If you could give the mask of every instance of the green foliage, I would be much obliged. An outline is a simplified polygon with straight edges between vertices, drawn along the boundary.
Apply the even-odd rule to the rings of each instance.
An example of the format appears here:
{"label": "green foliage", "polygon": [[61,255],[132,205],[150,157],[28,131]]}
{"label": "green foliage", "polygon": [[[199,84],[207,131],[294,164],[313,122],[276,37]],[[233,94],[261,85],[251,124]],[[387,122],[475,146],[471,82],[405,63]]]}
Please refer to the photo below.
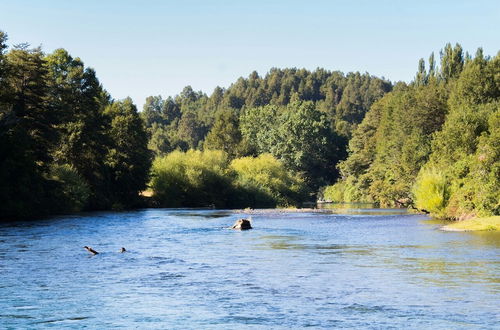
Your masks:
{"label": "green foliage", "polygon": [[399,85],[374,104],[354,133],[349,145],[349,157],[338,165],[342,175],[342,182],[325,190],[336,198],[348,199],[346,191],[354,191],[357,198],[370,199],[381,205],[397,205],[415,202],[418,207],[430,211],[433,215],[454,218],[460,218],[476,214],[484,215],[499,214],[499,190],[498,119],[500,88],[500,54],[493,59],[484,56],[480,48],[475,58],[465,60],[460,45],[453,47],[448,44],[441,53],[441,67],[438,73],[431,54],[429,72],[425,70],[424,62],[421,60],[416,78],[409,86]]}
{"label": "green foliage", "polygon": [[232,158],[246,156],[256,156],[262,153],[270,153],[284,163],[287,169],[302,174],[308,187],[315,190],[320,186],[334,181],[338,174],[335,164],[345,157],[347,140],[372,104],[393,88],[391,83],[367,74],[332,72],[321,69],[310,71],[303,69],[279,69],[273,68],[263,78],[253,71],[248,78],[240,78],[227,89],[217,87],[210,97],[187,86],[178,96],[164,100],[158,96],[149,97],[141,115],[146,124],[149,138],[149,147],[158,158],[174,150],[202,149],[223,150]]}
{"label": "green foliage", "polygon": [[[239,127],[241,120],[240,116],[252,108],[275,106],[281,107],[306,101],[312,102],[315,108],[323,113],[326,120],[337,135],[344,137],[335,141],[340,156],[344,155],[347,139],[351,134],[353,129],[360,123],[371,104],[391,90],[392,86],[390,82],[366,74],[333,72],[320,69],[311,72],[304,69],[280,69],[273,68],[262,78],[254,71],[248,78],[240,78],[227,89],[217,87],[210,96],[194,91],[189,85],[176,97],[164,100],[158,96],[148,97],[141,116],[145,120],[151,142],[149,146],[156,156],[162,156],[166,153],[177,149],[181,150],[209,148],[225,150],[232,157],[257,154],[253,138],[244,138],[240,141],[244,128]],[[254,119],[272,130],[277,129],[272,124],[275,120],[267,121],[257,115]],[[325,181],[330,181],[335,175],[335,168],[332,175]]]}
{"label": "green foliage", "polygon": [[0,155],[0,201],[0,218],[21,218],[86,209],[107,209],[117,202],[126,207],[133,206],[139,191],[145,187],[149,168],[149,153],[146,147],[147,139],[142,122],[130,100],[115,103],[104,114],[104,109],[112,103],[111,97],[101,86],[93,70],[85,67],[80,58],[74,58],[65,50],[59,49],[46,56],[39,48],[31,49],[24,44],[15,47],[6,53],[6,35],[0,31]]}
{"label": "green foliage", "polygon": [[286,170],[282,163],[269,154],[263,154],[256,158],[246,157],[235,159],[229,163],[228,155],[220,150],[208,150],[202,151],[190,150],[186,152],[175,151],[162,158],[158,158],[153,162],[151,187],[154,193],[154,197],[159,204],[163,206],[177,207],[186,206],[196,207],[213,205],[219,207],[266,207],[298,205],[306,198],[306,191],[302,180],[292,173]]}
{"label": "green foliage", "polygon": [[349,149],[350,154],[348,158],[337,165],[341,173],[344,178],[351,177],[359,177],[365,174],[374,160],[376,155],[377,134],[377,129],[380,124],[381,116],[384,110],[389,107],[388,103],[391,101],[391,97],[387,96],[373,104],[373,105],[362,122],[358,127],[349,143]]}
{"label": "green foliage", "polygon": [[150,185],[154,193],[155,199],[163,206],[175,207],[186,206],[207,206],[214,205],[220,207],[227,206],[230,195],[231,188],[231,182],[227,172],[228,164],[228,156],[222,151],[214,151],[210,150],[204,151],[190,150],[186,152],[175,151],[164,157],[155,159],[152,168],[152,180]]}
{"label": "green foliage", "polygon": [[155,156],[163,156],[172,151],[174,151],[172,147],[169,133],[168,128],[161,124],[155,123],[147,130],[149,136],[148,143],[148,149],[152,151]]}
{"label": "green foliage", "polygon": [[419,61],[418,70],[417,74],[414,80],[416,85],[421,86],[427,84],[428,80],[428,76],[425,67],[425,63],[424,59],[420,59]]}
{"label": "green foliage", "polygon": [[244,140],[250,145],[250,149],[257,153],[269,152],[269,147],[274,143],[273,139],[276,134],[276,130],[279,124],[279,119],[284,108],[272,105],[269,105],[261,107],[248,109],[244,111],[240,118],[240,127],[242,134]]}
{"label": "green foliage", "polygon": [[448,201],[450,192],[449,182],[443,173],[434,168],[423,168],[417,178],[414,188],[415,204],[418,209],[426,210],[436,215],[442,215]]}
{"label": "green foliage", "polygon": [[222,150],[228,154],[230,158],[234,158],[239,154],[240,150],[241,134],[239,130],[239,118],[233,109],[220,109],[215,116],[215,122],[207,136],[204,143],[204,149],[218,150]]}
{"label": "green foliage", "polygon": [[499,84],[500,59],[498,55],[492,60],[484,56],[481,48],[479,48],[474,59],[467,62],[453,87],[449,103],[454,109],[464,105],[472,105],[483,104],[493,102],[500,97]]}
{"label": "green foliage", "polygon": [[488,122],[488,131],[481,135],[473,161],[472,169],[469,175],[468,183],[473,184],[476,192],[474,195],[474,205],[479,214],[483,215],[491,214],[500,215],[500,148],[499,144],[500,138],[500,108],[497,104],[497,109],[490,114]]}
{"label": "green foliage", "polygon": [[44,170],[51,159],[48,150],[50,144],[53,140],[53,132],[50,128],[54,121],[48,102],[47,70],[44,62],[43,55],[40,48],[28,49],[28,45],[21,45],[13,48],[6,56],[8,71],[4,83],[6,84],[7,94],[5,96],[8,103],[3,111],[7,117],[13,117],[17,118],[16,123],[12,129],[18,129],[24,131],[25,135],[24,142],[26,142],[25,148],[25,152]]}
{"label": "green foliage", "polygon": [[343,156],[338,143],[340,138],[331,130],[331,126],[324,114],[317,110],[312,102],[297,102],[284,107],[271,106],[249,109],[241,116],[241,128],[244,140],[248,142],[257,153],[270,153],[284,163],[287,168],[295,172],[303,173],[306,182],[311,189],[316,189],[321,185],[333,181],[336,175],[335,164]]}
{"label": "green foliage", "polygon": [[66,165],[52,165],[50,169],[50,178],[60,183],[60,188],[59,195],[56,197],[60,200],[59,203],[61,208],[60,211],[69,212],[74,212],[81,211],[86,204],[91,194],[89,186],[77,171],[69,165],[65,164]]}
{"label": "green foliage", "polygon": [[142,121],[135,106],[130,98],[124,100],[115,102],[106,108],[104,112],[111,120],[109,132],[112,142],[109,148],[106,158],[106,165],[110,168],[112,175],[110,183],[114,192],[112,200],[113,204],[132,205],[137,202],[139,192],[145,189],[151,164],[151,155],[147,147],[148,141],[146,132]]}
{"label": "green foliage", "polygon": [[411,188],[420,169],[428,160],[431,150],[431,135],[440,128],[444,120],[447,109],[447,90],[435,81],[424,85],[401,86],[375,103],[355,132],[349,144],[350,156],[344,161],[340,162],[339,167],[344,180],[349,179],[348,189],[358,191],[349,195],[353,198],[356,196],[364,201],[372,200],[383,206],[389,206],[397,204],[399,200],[405,200],[411,197]]}
{"label": "green foliage", "polygon": [[108,146],[111,142],[107,133],[108,123],[102,112],[102,103],[106,102],[100,98],[104,95],[103,90],[93,70],[89,68],[85,68],[83,62],[78,58],[73,58],[65,49],[58,49],[46,57],[46,61],[49,72],[47,81],[50,88],[49,101],[57,116],[57,124],[55,128],[58,138],[53,148],[53,156],[56,163],[61,164],[68,164],[75,168],[83,177],[91,188],[92,194],[89,200],[89,208],[105,209],[110,205],[110,192],[107,184],[109,179],[105,161]]}
{"label": "green foliage", "polygon": [[101,85],[94,71],[62,48],[46,56],[41,49],[20,45],[7,51],[7,35],[0,31],[0,197],[0,218],[26,217],[85,209],[108,209],[115,206],[123,208],[137,205],[139,192],[146,187],[152,154],[157,157],[153,165],[151,184],[158,202],[165,206],[214,206],[224,207],[297,205],[306,198],[308,193],[326,185],[322,197],[338,201],[372,201],[384,207],[412,203],[437,215],[456,218],[477,214],[486,216],[500,213],[500,185],[499,150],[500,54],[491,59],[478,49],[475,57],[465,56],[460,45],[447,44],[441,52],[440,68],[431,53],[427,68],[422,58],[413,82],[395,84],[366,74],[333,72],[322,69],[272,69],[263,77],[254,72],[225,89],[217,87],[210,96],[187,87],[177,96],[164,99],[159,96],[148,97],[140,115],[130,99],[115,102]]}
{"label": "green foliage", "polygon": [[485,216],[500,214],[499,201],[499,192],[500,181],[499,177],[498,132],[499,122],[498,117],[499,109],[500,87],[498,80],[500,69],[500,56],[490,59],[483,56],[482,51],[478,50],[476,57],[466,63],[461,74],[454,83],[449,102],[451,107],[442,130],[435,135],[432,146],[431,164],[446,169],[446,174],[451,183],[451,195],[446,210],[446,216],[454,218],[461,218],[477,214]]}
{"label": "green foliage", "polygon": [[340,180],[333,185],[327,186],[323,188],[322,199],[326,201],[339,202],[345,202],[349,203],[354,202],[369,203],[373,203],[373,197],[366,192],[369,186],[365,176],[358,179],[352,176],[348,176],[346,180]]}
{"label": "green foliage", "polygon": [[[257,196],[268,195],[270,204],[274,206],[296,206],[306,197],[304,187],[304,182],[297,176],[287,170],[282,163],[270,154],[262,154],[257,157],[245,157],[233,160],[229,167],[236,172],[236,185],[250,191],[254,191]],[[256,203],[249,203],[251,205]]]}
{"label": "green foliage", "polygon": [[46,179],[44,175],[51,161],[49,151],[53,136],[51,129],[54,119],[51,114],[48,104],[47,72],[40,48],[28,49],[27,44],[16,47],[6,54],[4,53],[5,47],[6,35],[0,32],[0,173],[0,218],[6,218],[27,217],[46,214],[56,211],[55,200],[48,193],[49,189],[56,189],[57,184]]}
{"label": "green foliage", "polygon": [[[474,114],[475,119],[478,113],[482,113],[484,118],[489,118],[485,123],[482,119],[480,125],[467,125],[472,130],[477,130],[482,127],[477,136],[455,153],[439,157],[435,154],[432,160],[436,163],[446,165],[448,175],[451,179],[452,185],[452,192],[447,209],[448,217],[461,218],[471,214],[484,216],[500,214],[500,170],[500,149],[498,145],[499,138],[500,108],[497,103],[479,107]],[[451,122],[461,128],[459,121]],[[441,135],[437,137],[442,141],[443,137]],[[471,136],[465,132],[465,136]]]}
{"label": "green foliage", "polygon": [[345,182],[341,181],[337,183],[326,187],[323,192],[323,200],[333,202],[348,202],[346,196],[345,197],[345,192],[347,184]]}
{"label": "green foliage", "polygon": [[460,44],[456,44],[453,48],[449,42],[441,52],[441,78],[448,81],[459,76],[462,70],[464,63],[463,49]]}

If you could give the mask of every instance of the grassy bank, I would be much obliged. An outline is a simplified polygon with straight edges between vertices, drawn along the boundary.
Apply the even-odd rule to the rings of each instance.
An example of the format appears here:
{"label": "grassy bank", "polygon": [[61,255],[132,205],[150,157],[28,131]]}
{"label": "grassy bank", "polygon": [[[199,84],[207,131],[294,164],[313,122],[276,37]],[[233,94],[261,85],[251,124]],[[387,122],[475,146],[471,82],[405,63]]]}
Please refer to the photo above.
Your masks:
{"label": "grassy bank", "polygon": [[493,216],[491,217],[475,218],[467,220],[461,221],[442,227],[442,230],[451,231],[475,231],[496,230],[500,230],[500,216]]}

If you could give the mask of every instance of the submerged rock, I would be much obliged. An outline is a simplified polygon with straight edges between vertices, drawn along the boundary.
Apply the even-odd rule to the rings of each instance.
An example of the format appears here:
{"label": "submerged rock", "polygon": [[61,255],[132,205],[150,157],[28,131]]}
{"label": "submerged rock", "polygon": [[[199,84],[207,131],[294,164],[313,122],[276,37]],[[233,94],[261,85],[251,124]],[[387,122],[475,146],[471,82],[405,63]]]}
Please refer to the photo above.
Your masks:
{"label": "submerged rock", "polygon": [[240,230],[245,230],[252,229],[251,223],[250,220],[246,219],[238,219],[235,223],[231,228],[231,229]]}

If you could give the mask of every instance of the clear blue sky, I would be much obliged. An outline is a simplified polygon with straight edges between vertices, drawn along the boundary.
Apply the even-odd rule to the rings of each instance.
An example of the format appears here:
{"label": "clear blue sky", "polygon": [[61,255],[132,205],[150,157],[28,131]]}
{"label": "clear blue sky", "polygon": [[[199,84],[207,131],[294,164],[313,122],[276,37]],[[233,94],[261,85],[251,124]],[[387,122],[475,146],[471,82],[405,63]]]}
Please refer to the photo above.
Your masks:
{"label": "clear blue sky", "polygon": [[395,81],[399,80],[410,81],[414,76],[419,58],[428,56],[432,51],[438,52],[448,42],[458,42],[471,53],[482,46],[486,54],[495,55],[500,49],[500,1],[471,0],[467,1],[346,1],[272,1],[251,0],[245,1],[164,1],[92,0],[80,1],[58,0],[35,1],[19,0],[0,0],[0,28],[9,34],[9,44],[28,42],[35,46],[41,44],[46,52],[63,47],[95,69],[100,80],[113,97],[119,99],[130,95],[141,108],[146,96],[160,94],[165,96],[178,94],[186,84],[210,94],[217,85],[227,87],[240,76],[247,76],[254,70],[263,75],[272,67],[295,67],[313,69],[321,67],[331,70],[368,72]]}

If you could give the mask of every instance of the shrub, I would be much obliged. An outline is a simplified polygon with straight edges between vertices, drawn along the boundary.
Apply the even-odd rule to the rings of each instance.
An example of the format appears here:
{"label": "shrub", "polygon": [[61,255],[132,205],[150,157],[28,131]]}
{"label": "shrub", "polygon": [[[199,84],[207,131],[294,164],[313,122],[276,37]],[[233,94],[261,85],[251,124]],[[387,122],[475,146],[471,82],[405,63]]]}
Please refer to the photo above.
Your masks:
{"label": "shrub", "polygon": [[158,158],[153,162],[152,171],[152,180],[150,185],[154,193],[155,199],[163,206],[175,207],[184,206],[205,206],[214,205],[220,207],[227,206],[231,188],[232,190],[230,175],[227,170],[228,162],[227,153],[213,150],[201,151],[190,150],[186,152],[175,151],[164,157]]}
{"label": "shrub", "polygon": [[252,192],[261,197],[261,202],[263,202],[268,206],[274,206],[271,204],[282,206],[296,206],[304,200],[306,193],[304,189],[304,182],[299,176],[287,171],[284,165],[270,154],[265,153],[255,157],[245,157],[233,160],[229,166],[236,174],[236,179],[235,184],[239,187]]}
{"label": "shrub", "polygon": [[445,175],[441,172],[434,168],[423,168],[418,175],[413,191],[417,208],[431,212],[433,215],[438,216],[442,215],[449,198],[449,184]]}
{"label": "shrub", "polygon": [[346,188],[346,182],[344,181],[339,181],[333,185],[327,186],[324,190],[323,195],[323,199],[327,201],[336,202],[345,202],[346,200],[344,196]]}
{"label": "shrub", "polygon": [[90,196],[90,190],[89,186],[75,168],[67,164],[62,165],[52,165],[50,171],[51,179],[57,181],[59,184],[60,194],[59,205],[60,211],[68,212],[74,212],[81,211],[85,206]]}
{"label": "shrub", "polygon": [[306,197],[303,180],[285,169],[284,165],[270,154],[263,154],[256,158],[248,157],[236,159],[229,163],[227,154],[223,151],[210,150],[200,151],[190,150],[186,152],[175,151],[162,158],[158,158],[153,162],[151,187],[154,193],[154,197],[160,206],[173,207],[189,206],[193,207],[208,206],[212,205],[218,207],[266,207],[299,205]]}

